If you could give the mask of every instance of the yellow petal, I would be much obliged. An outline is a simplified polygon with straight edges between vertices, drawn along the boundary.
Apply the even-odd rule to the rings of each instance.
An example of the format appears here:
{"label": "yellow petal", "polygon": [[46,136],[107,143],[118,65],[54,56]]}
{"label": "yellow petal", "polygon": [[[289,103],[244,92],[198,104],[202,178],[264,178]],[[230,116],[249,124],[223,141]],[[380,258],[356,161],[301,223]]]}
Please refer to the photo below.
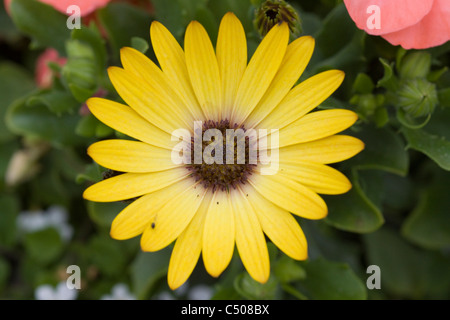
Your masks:
{"label": "yellow petal", "polygon": [[253,279],[261,283],[267,282],[270,274],[270,262],[266,242],[257,216],[246,195],[242,191],[234,190],[230,190],[230,198],[232,203],[235,221],[236,237],[236,246],[244,266]]}
{"label": "yellow petal", "polygon": [[223,18],[220,25],[216,48],[216,53],[221,76],[222,90],[222,104],[224,107],[222,110],[222,119],[230,119],[231,115],[231,107],[233,106],[239,84],[241,80],[247,64],[247,43],[244,29],[238,18],[232,13],[227,13]]}
{"label": "yellow petal", "polygon": [[172,200],[174,192],[179,191],[179,187],[176,182],[174,184],[143,196],[134,201],[119,213],[113,221],[112,224],[110,234],[112,238],[120,240],[129,239],[141,234],[145,229],[147,227],[153,223],[156,214],[163,205]]}
{"label": "yellow petal", "polygon": [[347,177],[337,170],[324,164],[301,161],[297,161],[295,162],[284,162],[280,163],[279,174],[292,178],[313,191],[322,194],[341,194],[351,190],[351,184]]}
{"label": "yellow petal", "polygon": [[233,254],[235,241],[235,225],[233,212],[230,198],[228,193],[220,191],[216,191],[209,207],[205,222],[203,234],[202,255],[205,267],[208,273],[213,277],[217,277],[223,272],[230,262]]}
{"label": "yellow petal", "polygon": [[114,140],[106,140],[95,143],[88,148],[88,153],[92,158],[96,162],[102,166],[110,169],[122,172],[135,172],[137,173],[161,171],[179,166],[172,161],[171,156],[171,151],[169,150],[153,146],[142,142],[135,141],[112,139]]}
{"label": "yellow petal", "polygon": [[327,207],[322,198],[312,191],[299,183],[291,179],[279,174],[269,175],[253,174],[249,179],[249,181],[254,188],[263,196],[278,206],[292,213],[304,218],[311,219],[323,219],[327,214]]}
{"label": "yellow petal", "polygon": [[351,136],[341,135],[334,135],[329,137],[309,142],[284,147],[279,149],[279,156],[280,162],[285,162],[307,161],[326,164],[339,162],[350,158],[357,154],[364,149],[364,143],[360,140]]}
{"label": "yellow petal", "polygon": [[282,147],[316,140],[330,136],[340,132],[348,128],[355,123],[358,117],[353,111],[341,109],[330,109],[321,111],[313,112],[306,115],[285,127],[279,131],[279,147]]}
{"label": "yellow petal", "polygon": [[264,95],[256,107],[245,121],[246,128],[253,128],[273,110],[288,93],[298,80],[309,62],[314,49],[314,38],[308,36],[304,36],[297,39],[288,45],[286,52],[280,67],[272,82]]}
{"label": "yellow petal", "polygon": [[168,101],[166,96],[161,92],[157,91],[133,73],[117,67],[111,67],[107,70],[111,81],[118,93],[126,103],[136,111],[140,115],[148,121],[170,134],[175,130],[181,128],[190,128],[194,125],[174,108],[173,104]]}
{"label": "yellow petal", "polygon": [[153,21],[150,30],[152,46],[161,68],[166,75],[170,83],[173,88],[183,100],[186,105],[197,120],[205,118],[198,102],[191,84],[186,65],[185,55],[180,45],[167,28],[157,21]]}
{"label": "yellow petal", "polygon": [[300,83],[292,89],[272,112],[258,124],[258,128],[269,129],[281,129],[298,119],[316,107],[330,96],[340,85],[344,78],[344,72],[337,70],[330,70],[318,74]]}
{"label": "yellow petal", "polygon": [[198,21],[192,21],[187,28],[185,38],[185,52],[187,68],[193,88],[202,109],[204,113],[209,120],[219,120],[222,99],[221,92],[221,84],[219,68],[213,46],[207,33],[203,26]]}
{"label": "yellow petal", "polygon": [[145,229],[141,239],[141,246],[142,250],[151,252],[160,250],[172,243],[188,225],[197,211],[206,193],[206,189],[198,183],[194,183],[194,179],[186,179],[176,184],[177,190],[173,191],[171,200],[167,202],[159,209],[150,225]]}
{"label": "yellow petal", "polygon": [[242,124],[264,95],[278,70],[285,54],[289,39],[289,29],[286,23],[282,23],[273,27],[259,45],[251,59],[245,71],[238,89],[236,99],[233,107],[232,118],[232,123]]}
{"label": "yellow petal", "polygon": [[186,228],[180,235],[176,241],[172,253],[168,270],[168,283],[170,288],[174,290],[182,285],[187,280],[194,269],[199,259],[202,247],[202,239],[205,219],[212,199],[212,192],[207,192],[199,208],[195,214],[192,220]]}
{"label": "yellow petal", "polygon": [[142,117],[131,108],[125,105],[112,101],[101,98],[94,97],[89,99],[87,102],[89,109],[95,117],[105,124],[118,131],[131,137],[158,147],[164,148],[172,150],[175,144],[175,143],[171,141],[171,135],[155,126]]}
{"label": "yellow petal", "polygon": [[172,169],[163,171],[148,173],[125,173],[99,182],[91,186],[84,191],[83,196],[87,200],[99,202],[109,202],[129,199],[153,192],[166,187],[187,177],[191,173],[186,168],[182,167]]}
{"label": "yellow petal", "polygon": [[[185,122],[188,126],[188,128],[193,125],[193,121],[196,120],[193,115],[196,113],[195,106],[186,105],[183,100],[179,97],[177,92],[173,90],[172,85],[164,73],[157,67],[155,63],[146,56],[137,50],[129,47],[125,47],[120,50],[122,64],[125,70],[132,72],[139,77],[140,81],[144,81],[164,98],[166,103],[170,106],[172,112],[185,120]],[[194,106],[194,110],[189,110]]]}
{"label": "yellow petal", "polygon": [[272,203],[257,192],[249,185],[247,184],[242,186],[242,190],[246,194],[258,217],[258,219],[264,232],[273,243],[288,256],[297,260],[305,260],[307,257],[307,242],[304,234],[298,223],[292,215],[287,211]]}

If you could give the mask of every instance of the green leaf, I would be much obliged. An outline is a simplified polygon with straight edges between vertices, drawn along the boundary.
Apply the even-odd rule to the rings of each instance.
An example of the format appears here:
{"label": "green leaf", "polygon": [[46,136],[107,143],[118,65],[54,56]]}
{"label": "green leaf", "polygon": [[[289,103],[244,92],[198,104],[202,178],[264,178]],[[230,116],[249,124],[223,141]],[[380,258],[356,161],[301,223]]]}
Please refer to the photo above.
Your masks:
{"label": "green leaf", "polygon": [[377,87],[383,87],[390,90],[395,91],[398,86],[398,82],[395,76],[393,71],[393,67],[394,63],[390,63],[382,58],[379,59],[382,64],[384,71],[384,77],[377,82]]}
{"label": "green leaf", "polygon": [[450,108],[437,108],[433,114],[432,118],[424,129],[426,131],[431,134],[439,136],[448,141],[450,141],[450,126],[448,125],[450,122]]}
{"label": "green leaf", "polygon": [[353,133],[356,137],[363,141],[365,145],[365,149],[352,159],[346,161],[345,166],[353,167],[359,169],[375,169],[385,171],[404,176],[408,173],[409,167],[409,159],[408,154],[405,150],[404,144],[399,135],[394,133],[392,130],[386,127],[380,128],[370,125],[365,125],[360,131]]}
{"label": "green leaf", "polygon": [[88,27],[83,27],[80,29],[75,29],[72,31],[71,38],[73,40],[77,40],[87,45],[91,48],[93,53],[93,57],[95,57],[96,65],[98,70],[102,71],[106,64],[107,56],[105,41],[102,36],[96,25],[93,23]]}
{"label": "green leaf", "polygon": [[67,16],[57,11],[49,5],[33,0],[13,0],[10,7],[11,14],[14,22],[19,30],[32,37],[36,44],[40,47],[46,47],[55,48],[62,55],[64,55],[65,49],[65,42],[70,38],[70,31],[67,27]]}
{"label": "green leaf", "polygon": [[418,151],[423,153],[438,164],[442,169],[446,170],[450,170],[450,141],[441,136],[431,134],[427,132],[423,129],[413,130],[405,127],[401,129],[401,130],[405,137],[408,142],[408,146],[407,147]]}
{"label": "green leaf", "polygon": [[131,40],[131,46],[135,49],[145,54],[146,52],[149,48],[150,47],[148,42],[142,38],[138,37],[133,37]]}
{"label": "green leaf", "polygon": [[99,122],[99,120],[91,114],[88,114],[80,119],[75,131],[78,135],[85,137],[93,137],[95,136],[96,128]]}
{"label": "green leaf", "polygon": [[[348,91],[351,91],[351,86],[360,70],[364,65],[364,59],[363,52],[366,35],[362,30],[357,31],[351,41],[343,47],[339,48],[331,57],[310,63],[314,66],[314,72],[316,73],[330,69],[336,69],[345,70],[346,74],[346,79],[351,81],[344,82],[342,86],[349,86]],[[310,74],[306,73],[301,77],[311,76]]]}
{"label": "green leaf", "polygon": [[417,130],[412,130],[404,127],[401,131],[405,137],[408,143],[408,148],[416,150],[426,155],[436,163],[444,170],[450,170],[450,126],[448,125],[450,122],[450,108],[437,108],[428,124],[424,128]]}
{"label": "green leaf", "polygon": [[409,176],[403,177],[396,175],[387,173],[385,176],[384,188],[383,188],[386,195],[384,199],[383,205],[387,207],[396,210],[393,212],[400,213],[405,212],[405,210],[410,210],[414,205],[416,201],[416,195],[414,191],[415,184],[413,180]]}
{"label": "green leaf", "polygon": [[421,250],[413,246],[402,238],[395,229],[386,226],[375,232],[364,236],[364,242],[367,254],[366,260],[369,265],[377,265],[381,271],[381,293],[392,299],[422,299],[427,297],[436,298],[448,297],[448,290],[450,282],[450,275],[448,272],[450,265],[450,259],[446,258],[440,254],[436,252]]}
{"label": "green leaf", "polygon": [[4,259],[0,257],[0,293],[1,291],[7,282],[9,277],[11,273],[11,268],[8,262]]}
{"label": "green leaf", "polygon": [[357,30],[355,27],[353,22],[349,16],[344,4],[342,3],[334,8],[323,21],[323,25],[321,30],[319,30],[315,36],[317,50],[321,53],[323,57],[330,57],[334,55],[345,47],[351,42]]}
{"label": "green leaf", "polygon": [[347,264],[338,262],[328,261],[323,258],[319,258],[312,261],[308,261],[303,265],[307,275],[305,280],[300,281],[301,284],[311,298],[317,300],[363,300],[367,298],[367,294],[366,289],[363,283],[355,274]]}
{"label": "green leaf", "polygon": [[64,245],[60,236],[59,232],[53,227],[49,227],[41,230],[26,234],[24,240],[25,249],[30,257],[35,261],[42,265],[46,265],[54,261],[62,252],[64,248]]}
{"label": "green leaf", "polygon": [[14,196],[6,195],[1,195],[0,198],[0,245],[6,246],[10,246],[14,244],[16,240],[16,218],[20,208],[19,201]]}
{"label": "green leaf", "polygon": [[164,0],[153,0],[152,3],[155,11],[155,15],[158,19],[174,36],[178,41],[181,41],[183,36],[187,21],[184,19],[180,1],[174,0],[169,2]]}
{"label": "green leaf", "polygon": [[68,58],[67,62],[63,67],[61,72],[65,82],[75,98],[81,103],[85,102],[90,97],[94,94],[97,89],[98,75],[102,66],[97,65],[94,50],[90,45],[83,41],[72,39],[66,43],[66,49],[68,53]]}
{"label": "green leaf", "polygon": [[432,114],[428,112],[428,115],[418,118],[413,117],[409,114],[407,114],[404,110],[399,108],[396,113],[397,119],[404,127],[415,130],[420,129],[427,125],[428,123],[431,119]]}
{"label": "green leaf", "polygon": [[19,30],[15,27],[13,22],[10,16],[6,11],[4,7],[5,2],[0,2],[0,34],[2,34],[2,38],[8,43],[12,43],[17,41],[20,39],[21,35]]}
{"label": "green leaf", "polygon": [[138,299],[146,299],[153,291],[158,281],[162,279],[167,273],[171,251],[168,247],[159,251],[150,253],[148,252],[139,252],[131,265],[131,277],[134,293],[137,295]]}
{"label": "green leaf", "polygon": [[446,172],[442,172],[438,176],[436,181],[424,191],[418,205],[404,222],[402,229],[402,234],[412,242],[429,249],[443,249],[450,246],[450,217],[449,212],[450,204],[450,200],[448,192],[448,186],[450,183],[450,174]]}
{"label": "green leaf", "polygon": [[57,115],[61,115],[63,113],[72,112],[78,108],[79,108],[80,104],[75,100],[71,94],[65,91],[53,90],[48,91],[44,91],[36,95],[29,98],[27,102],[29,106],[38,105],[45,105],[49,110]]}
{"label": "green leaf", "polygon": [[[122,47],[131,46],[131,39],[134,37],[139,37],[145,39],[149,39],[149,30],[152,19],[150,17],[148,13],[129,4],[123,3],[110,3],[109,5],[97,11],[97,14],[102,25],[107,33],[113,47],[113,54],[118,59],[119,51]],[[168,1],[165,5],[169,6]]]}
{"label": "green leaf", "polygon": [[450,87],[448,88],[442,89],[438,91],[438,97],[440,105],[443,107],[449,108],[450,106]]}
{"label": "green leaf", "polygon": [[[210,16],[210,13],[204,13],[209,11],[206,5],[209,0],[174,0],[169,2],[164,0],[153,0],[152,3],[155,9],[155,15],[161,23],[165,25],[179,42],[182,43],[184,33],[187,25],[190,21],[198,19],[200,15],[200,23],[208,22],[208,24],[212,21],[217,21]],[[209,28],[205,24],[205,27],[209,33],[210,37],[214,35]],[[223,0],[219,2],[215,1],[215,4],[219,5],[225,4]],[[219,19],[221,18],[217,17],[215,18]]]}
{"label": "green leaf", "polygon": [[254,280],[247,272],[242,272],[239,276],[235,278],[234,285],[237,292],[244,297],[248,299],[255,300],[272,300],[276,298],[279,289],[278,285],[279,283],[275,277],[270,276],[266,283],[262,284]]}
{"label": "green leaf", "polygon": [[221,1],[208,1],[207,5],[216,18],[216,21],[220,21],[224,15],[228,12],[233,12],[239,19],[243,25],[244,28],[247,34],[248,33],[253,31],[253,26],[252,17],[253,11],[252,4],[250,0],[225,0]]}
{"label": "green leaf", "polygon": [[[352,182],[352,189],[345,194],[337,196],[323,196],[329,208],[329,213],[325,220],[329,224],[339,229],[352,232],[363,233],[372,232],[380,227],[384,222],[384,218],[382,213],[379,208],[374,202],[375,199],[370,199],[366,193],[366,191],[362,189],[360,179],[358,174],[354,171]],[[369,179],[365,179],[364,184],[366,188],[370,190],[367,185],[373,184],[372,190],[383,190],[382,186],[379,185],[376,180]],[[377,196],[373,196],[373,198],[378,198],[378,194]]]}
{"label": "green leaf", "polygon": [[14,133],[32,138],[42,139],[50,142],[57,146],[79,145],[85,143],[84,139],[74,134],[77,125],[80,117],[77,113],[71,114],[63,114],[59,116],[50,111],[46,105],[42,104],[37,104],[36,100],[32,101],[32,105],[30,106],[27,98],[22,98],[11,105],[6,116],[6,122],[10,130]]}
{"label": "green leaf", "polygon": [[105,228],[110,228],[113,220],[127,205],[125,202],[121,202],[101,203],[88,201],[87,206],[88,213],[91,219],[98,225]]}
{"label": "green leaf", "polygon": [[9,106],[13,101],[30,92],[35,88],[34,80],[31,74],[20,66],[12,63],[2,62],[0,65],[0,79],[5,79],[5,81],[0,81],[0,142],[8,140],[12,138],[12,134],[5,125],[4,119]]}
{"label": "green leaf", "polygon": [[357,76],[353,85],[353,88],[354,92],[361,94],[371,94],[375,87],[375,85],[372,80],[367,74],[363,73],[359,73]]}
{"label": "green leaf", "polygon": [[423,78],[427,77],[430,71],[432,56],[431,58],[431,54],[425,51],[414,51],[407,54],[403,57],[399,66],[398,65],[399,72],[399,76],[406,79]]}
{"label": "green leaf", "polygon": [[112,134],[115,131],[101,122],[95,117],[91,114],[89,114],[83,117],[82,117],[77,126],[75,132],[79,135],[85,137],[93,137],[102,138]]}
{"label": "green leaf", "polygon": [[238,293],[234,287],[230,286],[219,286],[215,291],[213,297],[212,295],[211,300],[238,300],[242,299],[242,296]]}
{"label": "green leaf", "polygon": [[377,127],[381,128],[382,127],[383,127],[389,123],[389,115],[387,109],[384,107],[379,107],[375,110],[374,117],[374,121]]}
{"label": "green leaf", "polygon": [[283,255],[280,259],[277,260],[273,268],[275,276],[279,279],[279,281],[283,283],[287,283],[304,279],[306,276],[306,272],[300,264],[294,260],[288,257]]}
{"label": "green leaf", "polygon": [[204,27],[208,33],[213,44],[217,42],[217,37],[218,33],[219,25],[218,21],[215,18],[213,14],[210,9],[203,6],[202,6],[200,7],[199,7],[195,15],[195,20],[199,21]]}
{"label": "green leaf", "polygon": [[86,181],[87,182],[97,182],[103,179],[102,174],[103,170],[97,163],[93,163],[88,165],[87,165],[83,173],[78,174],[76,177],[76,183],[80,184]]}
{"label": "green leaf", "polygon": [[92,263],[103,273],[107,276],[117,276],[122,274],[126,264],[126,258],[122,251],[122,243],[113,239],[106,235],[95,235],[90,241],[88,245],[89,258]]}

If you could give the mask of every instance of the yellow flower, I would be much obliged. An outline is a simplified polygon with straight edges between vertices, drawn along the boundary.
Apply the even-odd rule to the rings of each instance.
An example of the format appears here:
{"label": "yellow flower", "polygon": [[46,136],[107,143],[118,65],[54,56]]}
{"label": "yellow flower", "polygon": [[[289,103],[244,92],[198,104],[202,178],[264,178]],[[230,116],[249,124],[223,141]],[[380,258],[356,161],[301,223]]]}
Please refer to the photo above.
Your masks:
{"label": "yellow flower", "polygon": [[[350,158],[363,149],[363,143],[356,138],[336,134],[351,126],[358,119],[354,112],[340,109],[310,112],[334,92],[343,81],[344,73],[337,70],[324,71],[295,86],[310,59],[314,46],[314,39],[308,36],[299,38],[289,44],[289,30],[286,23],[275,25],[263,40],[248,63],[246,39],[243,27],[234,14],[228,13],[222,18],[215,50],[204,28],[194,20],[186,29],[184,51],[166,28],[158,22],[153,22],[150,30],[152,43],[160,68],[144,55],[130,47],[121,49],[122,68],[112,67],[107,70],[112,83],[127,105],[99,98],[90,98],[87,103],[92,113],[105,124],[137,140],[108,140],[95,143],[88,148],[88,154],[100,165],[124,173],[91,185],[84,193],[84,198],[92,201],[107,202],[138,198],[125,208],[112,223],[111,236],[116,239],[127,239],[141,235],[141,246],[144,251],[158,251],[175,241],[168,271],[168,284],[174,290],[189,278],[201,254],[207,273],[217,278],[228,266],[236,246],[245,268],[256,281],[266,282],[270,273],[269,257],[264,234],[289,257],[298,260],[307,259],[307,241],[293,214],[308,219],[322,219],[328,214],[326,204],[318,194],[338,194],[347,192],[351,187],[349,180],[341,173],[327,165]],[[278,159],[272,157],[272,163],[277,169],[275,173],[262,174],[267,164],[250,164],[246,153],[246,163],[175,163],[172,150],[181,142],[171,134],[182,128],[194,135],[195,120],[203,123],[201,134],[214,127],[224,133],[229,129],[241,128],[246,134],[252,129],[266,129],[270,137],[279,136],[278,141],[269,139],[268,154],[278,154]],[[251,145],[247,140],[244,151],[249,152]],[[206,152],[207,144],[201,143],[201,151]],[[193,139],[187,143],[193,147]]]}

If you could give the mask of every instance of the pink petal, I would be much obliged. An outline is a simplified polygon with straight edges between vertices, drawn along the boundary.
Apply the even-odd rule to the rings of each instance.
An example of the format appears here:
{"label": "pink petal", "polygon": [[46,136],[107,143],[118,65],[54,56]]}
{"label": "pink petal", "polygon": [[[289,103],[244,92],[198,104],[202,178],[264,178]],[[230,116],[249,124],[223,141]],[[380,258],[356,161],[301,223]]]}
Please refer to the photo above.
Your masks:
{"label": "pink petal", "polygon": [[[343,0],[351,17],[359,29],[365,30],[368,34],[375,35],[381,35],[397,31],[413,25],[419,22],[423,17],[429,13],[432,7],[434,0]],[[374,13],[374,11],[367,12],[369,7],[373,5],[378,6],[380,10],[380,29],[372,28],[368,27],[368,20]]]}
{"label": "pink petal", "polygon": [[73,5],[77,5],[80,9],[82,17],[98,9],[107,5],[111,0],[39,0],[42,2],[48,4],[52,6],[57,10],[67,15],[67,8]]}
{"label": "pink petal", "polygon": [[6,10],[7,13],[10,14],[10,4],[12,0],[4,0],[4,6]]}
{"label": "pink petal", "polygon": [[405,49],[424,49],[440,45],[450,40],[450,0],[435,0],[432,10],[418,23],[410,27],[396,32],[383,35],[383,37],[393,45],[400,45]]}
{"label": "pink petal", "polygon": [[[111,0],[39,0],[39,1],[47,4],[52,6],[57,10],[67,15],[67,8],[72,5],[76,5],[80,7],[81,16],[87,15],[98,9],[107,5]],[[9,13],[10,4],[12,0],[4,0],[5,7],[7,12]]]}
{"label": "pink petal", "polygon": [[59,57],[58,52],[54,49],[51,48],[44,51],[39,57],[36,62],[35,79],[38,87],[43,88],[47,88],[51,86],[53,77],[53,72],[48,65],[51,61],[52,62],[56,63],[62,66],[66,63],[67,59],[63,57]]}

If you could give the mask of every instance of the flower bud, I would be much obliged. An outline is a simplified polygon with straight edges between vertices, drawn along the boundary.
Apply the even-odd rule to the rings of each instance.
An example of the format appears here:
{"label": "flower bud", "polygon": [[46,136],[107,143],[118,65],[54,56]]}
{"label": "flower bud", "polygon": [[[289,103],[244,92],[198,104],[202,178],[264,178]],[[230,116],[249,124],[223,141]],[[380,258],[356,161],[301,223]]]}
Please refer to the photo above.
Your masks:
{"label": "flower bud", "polygon": [[259,7],[256,11],[255,19],[254,23],[256,28],[263,38],[270,30],[274,26],[279,23],[284,22],[288,23],[289,28],[292,35],[297,36],[302,32],[301,21],[298,14],[294,8],[283,0],[265,0]]}
{"label": "flower bud", "polygon": [[431,64],[431,57],[430,53],[417,51],[410,53],[404,57],[401,63],[399,71],[400,77],[404,79],[425,78],[428,74],[430,70]]}
{"label": "flower bud", "polygon": [[422,78],[418,78],[414,79],[410,79],[405,81],[397,93],[397,106],[403,109],[408,114],[414,117],[420,117],[425,116],[433,112],[438,102],[438,97],[435,85],[432,83]]}

